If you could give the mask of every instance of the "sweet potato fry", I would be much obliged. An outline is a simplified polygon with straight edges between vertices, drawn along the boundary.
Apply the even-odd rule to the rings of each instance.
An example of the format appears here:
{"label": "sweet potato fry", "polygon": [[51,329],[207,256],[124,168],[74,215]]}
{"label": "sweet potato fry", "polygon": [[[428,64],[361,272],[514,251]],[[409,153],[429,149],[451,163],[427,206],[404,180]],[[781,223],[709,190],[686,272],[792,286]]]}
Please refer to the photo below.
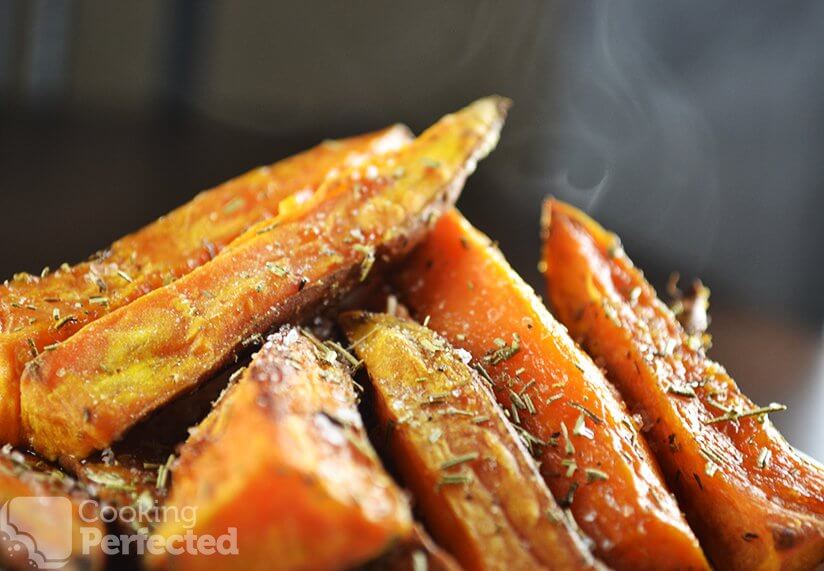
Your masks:
{"label": "sweet potato fry", "polygon": [[[0,569],[20,570],[56,568],[94,571],[104,569],[105,557],[98,545],[91,545],[87,553],[83,554],[81,525],[87,533],[105,534],[104,524],[96,516],[96,506],[85,502],[90,497],[75,481],[33,457],[6,447],[0,453],[0,526],[3,530],[3,540],[0,544]],[[67,514],[71,519],[71,527],[67,528],[62,525]],[[37,500],[36,509],[32,509],[32,500]],[[66,546],[71,547],[70,553],[63,552]]]}
{"label": "sweet potato fry", "polygon": [[140,230],[119,240],[89,261],[71,267],[64,264],[59,270],[37,277],[22,273],[0,287],[0,442],[18,443],[20,436],[19,379],[25,364],[44,349],[66,339],[83,326],[145,294],[176,279],[208,261],[252,224],[277,214],[279,202],[289,196],[304,200],[323,182],[330,170],[358,164],[371,155],[397,149],[412,139],[405,127],[395,126],[378,132],[339,141],[326,142],[310,150],[266,167],[262,167],[200,194],[190,202]]}
{"label": "sweet potato fry", "polygon": [[615,569],[707,568],[698,543],[665,487],[656,464],[624,408],[595,364],[579,349],[489,239],[474,228],[455,210],[444,215],[422,245],[413,253],[396,279],[401,298],[419,319],[429,318],[429,327],[443,334],[456,346],[468,351],[492,384],[494,393],[539,461],[543,477],[558,501],[569,507],[579,526],[595,543],[595,555]]}
{"label": "sweet potato fry", "polygon": [[[196,522],[190,529],[195,536],[236,534],[237,554],[166,554],[149,558],[150,567],[183,570],[286,570],[347,569],[373,558],[413,533],[411,514],[406,496],[384,471],[366,436],[357,408],[354,384],[333,350],[289,326],[271,337],[236,384],[230,387],[212,411],[181,448],[179,460],[172,473],[172,489],[165,508],[196,508]],[[174,537],[188,532],[183,523],[171,520],[161,525],[155,532],[174,544]]]}
{"label": "sweet potato fry", "polygon": [[782,409],[778,404],[759,408],[743,395],[722,367],[708,358],[700,341],[700,333],[690,336],[621,249],[619,240],[580,211],[552,199],[544,205],[544,256],[549,295],[560,319],[607,368],[609,375],[633,410],[643,415],[646,437],[651,444],[680,503],[713,564],[722,569],[809,569],[824,559],[824,468],[791,447],[770,422],[765,413]]}
{"label": "sweet potato fry", "polygon": [[362,359],[371,378],[379,422],[391,424],[390,438],[391,456],[403,481],[412,491],[424,521],[436,540],[452,553],[465,569],[584,569],[598,566],[543,482],[532,459],[481,379],[441,337],[412,321],[383,314],[350,311],[339,318],[358,356]]}
{"label": "sweet potato fry", "polygon": [[21,380],[22,417],[29,443],[49,459],[64,453],[81,457],[112,442],[139,419],[214,373],[244,346],[271,328],[332,301],[364,280],[376,260],[390,260],[409,251],[441,213],[454,202],[473,166],[495,146],[507,105],[506,99],[492,97],[477,102],[455,114],[446,117],[401,150],[369,159],[367,163],[329,180],[304,204],[250,229],[245,235],[210,262],[169,285],[148,294],[84,327],[54,350],[42,354],[28,365]]}

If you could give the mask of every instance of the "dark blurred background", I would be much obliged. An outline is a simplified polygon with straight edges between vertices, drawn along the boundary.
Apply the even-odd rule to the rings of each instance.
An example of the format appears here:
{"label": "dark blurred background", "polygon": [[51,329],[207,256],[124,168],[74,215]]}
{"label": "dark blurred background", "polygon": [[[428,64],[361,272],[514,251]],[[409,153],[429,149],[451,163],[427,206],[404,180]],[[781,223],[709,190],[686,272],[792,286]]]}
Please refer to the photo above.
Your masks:
{"label": "dark blurred background", "polygon": [[550,193],[583,207],[622,236],[627,250],[660,289],[670,271],[703,278],[712,288],[714,352],[758,403],[787,402],[791,411],[773,417],[794,444],[822,460],[824,454],[824,355],[821,333],[824,314],[824,225],[820,220],[824,207],[824,2],[619,1],[283,2],[164,0],[111,2],[84,0],[0,0],[0,277],[76,261],[223,180],[329,138],[367,131],[401,120],[417,130],[480,96],[497,91],[516,101],[499,148],[470,181],[459,206],[478,226],[498,239],[510,260],[541,291],[537,273],[539,204]]}

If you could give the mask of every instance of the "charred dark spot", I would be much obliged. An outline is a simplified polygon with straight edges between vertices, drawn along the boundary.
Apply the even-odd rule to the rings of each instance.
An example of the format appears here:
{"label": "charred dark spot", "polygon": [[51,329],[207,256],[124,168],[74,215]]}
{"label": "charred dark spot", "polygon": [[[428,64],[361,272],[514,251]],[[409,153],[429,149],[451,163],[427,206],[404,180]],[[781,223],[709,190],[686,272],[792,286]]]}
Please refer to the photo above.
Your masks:
{"label": "charred dark spot", "polygon": [[785,550],[793,548],[798,542],[800,538],[797,530],[786,527],[775,527],[771,529],[775,546],[779,550]]}
{"label": "charred dark spot", "polygon": [[704,490],[703,485],[698,474],[694,473],[693,472],[693,476],[699,487],[702,491]]}
{"label": "charred dark spot", "polygon": [[743,540],[747,542],[750,542],[759,539],[759,535],[755,533],[751,532],[747,532],[742,535]]}
{"label": "charred dark spot", "polygon": [[427,259],[425,263],[425,268],[426,270],[430,270],[433,266],[434,264],[434,260],[430,259]]}
{"label": "charred dark spot", "polygon": [[462,237],[459,239],[462,247],[466,250],[470,249],[467,241],[466,238]]}
{"label": "charred dark spot", "polygon": [[298,286],[298,291],[302,291],[309,282],[309,279],[304,276],[302,276],[299,281]]}

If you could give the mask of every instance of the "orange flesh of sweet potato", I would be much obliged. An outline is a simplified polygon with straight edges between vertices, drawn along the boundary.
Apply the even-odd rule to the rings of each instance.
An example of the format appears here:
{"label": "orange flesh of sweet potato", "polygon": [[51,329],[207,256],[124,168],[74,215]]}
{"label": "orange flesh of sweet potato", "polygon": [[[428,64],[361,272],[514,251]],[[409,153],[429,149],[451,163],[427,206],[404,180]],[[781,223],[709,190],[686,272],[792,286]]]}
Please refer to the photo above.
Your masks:
{"label": "orange flesh of sweet potato", "polygon": [[708,358],[698,338],[686,334],[672,312],[658,299],[655,292],[620,247],[619,240],[580,211],[552,199],[544,205],[544,256],[549,295],[558,315],[576,337],[606,365],[610,376],[632,409],[642,414],[646,427],[645,436],[655,452],[671,486],[714,565],[724,569],[809,569],[824,558],[824,468],[791,447],[767,418],[738,388],[722,367]]}
{"label": "orange flesh of sweet potato", "polygon": [[470,352],[492,379],[495,396],[521,430],[540,462],[542,475],[557,499],[569,506],[579,526],[595,543],[595,555],[615,569],[706,568],[706,562],[697,541],[665,487],[649,450],[598,368],[571,339],[488,239],[473,227],[455,210],[444,215],[432,232],[405,264],[396,281],[402,299],[419,319],[429,318],[429,326],[447,337],[454,345]]}
{"label": "orange flesh of sweet potato", "polygon": [[304,204],[250,229],[215,259],[169,285],[148,294],[90,324],[56,348],[29,362],[21,380],[21,411],[27,439],[34,449],[51,459],[62,453],[81,457],[107,446],[138,420],[215,372],[249,341],[275,326],[332,301],[364,280],[374,259],[392,259],[409,251],[444,209],[453,204],[473,166],[495,146],[508,104],[504,99],[494,97],[480,100],[454,115],[447,116],[401,150],[370,159],[367,164],[330,179]]}
{"label": "orange flesh of sweet potato", "polygon": [[[99,547],[92,546],[89,553],[83,554],[80,526],[88,530],[95,529],[101,534],[106,533],[103,523],[95,517],[95,507],[82,503],[90,497],[69,478],[56,471],[40,466],[42,462],[16,451],[4,449],[0,453],[0,517],[3,521],[4,534],[8,533],[7,520],[20,532],[11,540],[4,538],[0,552],[0,568],[26,570],[46,567],[47,562],[54,564],[55,560],[38,558],[61,555],[66,540],[65,533],[69,532],[71,536],[71,553],[65,563],[65,569],[75,569],[102,570],[105,564],[105,556]],[[71,529],[67,530],[60,524],[64,515],[60,498],[68,499],[71,503]],[[30,509],[30,504],[17,506],[12,500],[16,498],[45,498],[35,509]],[[30,534],[34,541],[31,545],[25,534]],[[14,549],[13,544],[18,544],[21,549]],[[40,556],[33,554],[34,550],[40,551]]]}
{"label": "orange flesh of sweet potato", "polygon": [[479,377],[440,336],[414,322],[385,314],[349,312],[339,318],[359,358],[363,360],[373,384],[377,416],[383,424],[391,423],[390,439],[391,457],[405,484],[410,488],[424,521],[434,538],[467,569],[584,569],[598,566],[550,494],[522,443]]}
{"label": "orange flesh of sweet potato", "polygon": [[277,214],[279,201],[294,194],[304,200],[323,182],[330,170],[358,164],[373,154],[398,149],[412,138],[405,126],[395,126],[378,132],[348,139],[326,142],[310,150],[266,167],[262,167],[200,194],[191,201],[135,233],[122,238],[92,260],[70,267],[65,265],[53,273],[38,277],[22,274],[0,287],[0,442],[18,443],[20,435],[19,379],[25,364],[45,348],[66,339],[83,326],[145,294],[174,280],[207,262],[252,224]]}
{"label": "orange flesh of sweet potato", "polygon": [[[410,538],[414,530],[407,498],[384,471],[366,436],[356,405],[354,383],[330,349],[321,347],[294,328],[286,328],[271,337],[236,384],[230,387],[207,418],[196,429],[180,450],[180,457],[172,475],[172,489],[166,506],[197,508],[194,534],[219,536],[236,527],[238,555],[159,555],[149,559],[150,567],[195,570],[245,569],[284,570],[346,569],[372,559],[396,542]],[[181,523],[169,520],[155,531],[166,538],[186,532]]]}

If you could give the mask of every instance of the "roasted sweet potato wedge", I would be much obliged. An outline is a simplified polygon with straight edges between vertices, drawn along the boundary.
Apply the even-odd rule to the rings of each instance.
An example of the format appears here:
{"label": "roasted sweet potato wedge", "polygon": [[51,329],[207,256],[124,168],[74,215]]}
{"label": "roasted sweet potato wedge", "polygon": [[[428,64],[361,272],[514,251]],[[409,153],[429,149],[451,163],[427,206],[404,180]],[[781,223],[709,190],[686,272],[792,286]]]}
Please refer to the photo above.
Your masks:
{"label": "roasted sweet potato wedge", "polygon": [[766,413],[782,409],[778,404],[759,408],[743,395],[722,367],[708,358],[697,334],[690,337],[620,247],[617,237],[571,206],[550,199],[544,206],[544,255],[549,296],[558,316],[604,366],[631,408],[643,416],[646,437],[655,452],[678,499],[713,564],[722,569],[809,569],[824,559],[824,468],[791,447],[770,422]]}
{"label": "roasted sweet potato wedge", "polygon": [[[150,567],[189,570],[202,569],[287,570],[346,569],[369,560],[413,534],[411,512],[405,495],[384,471],[366,436],[356,405],[355,385],[334,351],[295,328],[285,328],[270,338],[235,385],[230,387],[213,410],[180,449],[180,457],[172,473],[172,489],[166,506],[196,507],[196,524],[190,529],[196,536],[236,534],[237,554],[192,555],[188,553],[150,557]],[[169,540],[187,532],[181,523],[169,520],[155,531]]]}
{"label": "roasted sweet potato wedge", "polygon": [[84,554],[82,533],[103,535],[105,531],[103,523],[97,516],[96,504],[86,503],[90,496],[75,481],[31,456],[13,450],[8,445],[0,451],[0,522],[3,536],[0,542],[0,568],[11,570],[48,569],[87,570],[91,571],[104,569],[105,557],[98,544],[91,543]]}
{"label": "roasted sweet potato wedge", "polygon": [[343,140],[326,142],[310,150],[266,167],[262,167],[200,194],[190,202],[140,230],[119,240],[89,261],[71,267],[65,264],[53,273],[46,272],[37,277],[22,273],[0,287],[0,442],[17,443],[20,431],[19,379],[25,364],[40,352],[66,339],[83,326],[145,294],[176,279],[208,261],[252,224],[277,214],[280,201],[290,196],[304,201],[325,179],[332,169],[354,166],[372,155],[397,149],[412,139],[406,127],[396,126],[378,132]]}
{"label": "roasted sweet potato wedge", "polygon": [[478,374],[440,336],[412,321],[383,314],[350,311],[339,318],[358,357],[362,359],[371,378],[377,415],[382,424],[391,423],[390,439],[391,457],[405,485],[411,488],[424,522],[437,542],[453,554],[465,569],[581,569],[597,567],[584,542],[562,511],[543,482],[532,459]]}
{"label": "roasted sweet potato wedge", "polygon": [[444,209],[452,205],[474,165],[495,146],[508,103],[505,99],[493,97],[478,101],[456,114],[447,116],[401,150],[369,159],[365,164],[330,179],[306,203],[254,227],[212,261],[167,286],[154,291],[93,322],[61,344],[28,364],[21,381],[22,416],[28,443],[48,458],[67,453],[80,457],[108,445],[143,416],[210,376],[240,349],[270,328],[330,302],[365,279],[375,260],[392,259],[409,251]]}
{"label": "roasted sweet potato wedge", "polygon": [[454,210],[446,213],[398,274],[396,281],[401,298],[419,319],[428,319],[430,327],[446,336],[454,345],[469,352],[491,384],[495,395],[539,461],[542,475],[558,501],[570,508],[580,528],[594,541],[596,556],[615,569],[706,568],[706,562],[696,540],[666,488],[649,451],[625,409],[594,362],[579,349],[489,239]]}

